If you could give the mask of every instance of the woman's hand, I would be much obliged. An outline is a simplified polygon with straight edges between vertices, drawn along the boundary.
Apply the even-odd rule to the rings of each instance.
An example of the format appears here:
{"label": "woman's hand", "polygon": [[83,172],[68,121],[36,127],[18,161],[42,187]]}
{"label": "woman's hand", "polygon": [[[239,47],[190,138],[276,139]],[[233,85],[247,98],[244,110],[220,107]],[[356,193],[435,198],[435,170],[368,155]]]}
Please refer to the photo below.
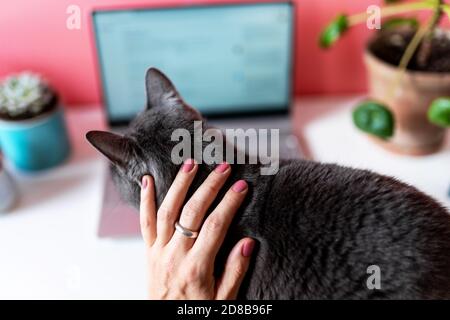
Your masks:
{"label": "woman's hand", "polygon": [[[232,250],[227,259],[223,275],[217,280],[214,276],[214,262],[234,215],[241,204],[248,190],[246,182],[242,180],[235,183],[222,200],[202,224],[205,215],[221,188],[230,174],[231,168],[227,163],[220,164],[196,191],[183,208],[182,207],[189,187],[199,167],[191,160],[187,160],[184,164],[169,190],[157,214],[156,212],[154,182],[151,176],[143,177],[142,184],[140,213],[141,231],[147,247],[150,277],[149,282],[149,294],[151,299],[235,299],[242,281],[249,266],[250,258],[255,242],[250,238],[245,238],[239,241]],[[174,228],[176,221],[184,228],[198,233],[198,238],[189,238]]]}

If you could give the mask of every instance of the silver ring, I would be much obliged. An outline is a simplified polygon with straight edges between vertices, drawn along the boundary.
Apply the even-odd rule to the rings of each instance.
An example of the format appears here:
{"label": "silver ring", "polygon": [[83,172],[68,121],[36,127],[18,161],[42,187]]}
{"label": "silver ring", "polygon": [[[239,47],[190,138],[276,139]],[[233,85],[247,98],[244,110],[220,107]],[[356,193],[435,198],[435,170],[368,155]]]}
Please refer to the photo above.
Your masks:
{"label": "silver ring", "polygon": [[175,225],[175,230],[182,234],[184,236],[188,238],[197,238],[199,233],[185,228],[178,223],[180,222],[176,222]]}

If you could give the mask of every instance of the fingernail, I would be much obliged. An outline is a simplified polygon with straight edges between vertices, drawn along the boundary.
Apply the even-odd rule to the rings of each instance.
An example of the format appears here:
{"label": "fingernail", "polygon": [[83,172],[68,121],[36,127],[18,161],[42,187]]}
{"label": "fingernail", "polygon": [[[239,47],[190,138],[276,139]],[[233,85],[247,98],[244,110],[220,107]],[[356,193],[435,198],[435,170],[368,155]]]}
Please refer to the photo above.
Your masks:
{"label": "fingernail", "polygon": [[146,189],[148,185],[148,180],[147,176],[144,176],[142,179],[142,189]]}
{"label": "fingernail", "polygon": [[239,180],[233,185],[232,189],[233,191],[238,193],[242,192],[247,189],[247,184],[245,180]]}
{"label": "fingernail", "polygon": [[193,159],[186,159],[182,167],[182,171],[185,173],[189,173],[194,168],[195,162],[194,163]]}
{"label": "fingernail", "polygon": [[215,168],[215,172],[219,173],[223,173],[229,168],[229,164],[225,162],[219,165]]}
{"label": "fingernail", "polygon": [[245,257],[250,257],[253,251],[254,247],[254,241],[248,241],[243,245],[242,250],[242,255]]}

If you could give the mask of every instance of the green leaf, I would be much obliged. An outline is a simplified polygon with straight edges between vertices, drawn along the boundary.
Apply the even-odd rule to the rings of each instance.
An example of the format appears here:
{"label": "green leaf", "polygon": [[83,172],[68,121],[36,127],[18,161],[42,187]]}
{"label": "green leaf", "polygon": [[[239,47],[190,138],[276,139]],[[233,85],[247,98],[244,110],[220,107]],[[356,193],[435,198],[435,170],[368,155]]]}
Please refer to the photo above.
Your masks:
{"label": "green leaf", "polygon": [[433,101],[428,111],[428,118],[430,122],[436,125],[443,127],[450,127],[450,97],[442,97],[444,98],[439,98]]}
{"label": "green leaf", "polygon": [[408,26],[414,28],[418,28],[420,24],[418,20],[415,18],[403,18],[397,17],[385,21],[382,26],[382,29],[390,29],[403,26]]}
{"label": "green leaf", "polygon": [[385,0],[383,1],[387,4],[397,3],[403,0]]}
{"label": "green leaf", "polygon": [[353,121],[356,126],[361,130],[368,133],[383,139],[386,139],[392,136],[394,131],[394,116],[388,108],[381,104],[377,102],[368,100],[361,103],[353,112]]}
{"label": "green leaf", "polygon": [[319,43],[321,47],[325,49],[330,47],[348,30],[349,26],[348,19],[345,14],[340,14],[327,26],[321,34],[319,39]]}

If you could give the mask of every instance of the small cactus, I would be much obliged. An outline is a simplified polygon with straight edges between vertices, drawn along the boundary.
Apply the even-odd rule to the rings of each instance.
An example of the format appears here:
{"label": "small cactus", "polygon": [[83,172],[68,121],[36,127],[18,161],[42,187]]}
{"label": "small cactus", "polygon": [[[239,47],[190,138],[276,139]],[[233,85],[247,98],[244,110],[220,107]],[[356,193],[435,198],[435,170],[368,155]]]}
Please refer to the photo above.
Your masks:
{"label": "small cactus", "polygon": [[19,119],[30,118],[38,115],[45,111],[55,96],[53,92],[48,85],[39,75],[28,72],[25,72],[20,74],[7,77],[0,85],[0,115],[9,119]]}

